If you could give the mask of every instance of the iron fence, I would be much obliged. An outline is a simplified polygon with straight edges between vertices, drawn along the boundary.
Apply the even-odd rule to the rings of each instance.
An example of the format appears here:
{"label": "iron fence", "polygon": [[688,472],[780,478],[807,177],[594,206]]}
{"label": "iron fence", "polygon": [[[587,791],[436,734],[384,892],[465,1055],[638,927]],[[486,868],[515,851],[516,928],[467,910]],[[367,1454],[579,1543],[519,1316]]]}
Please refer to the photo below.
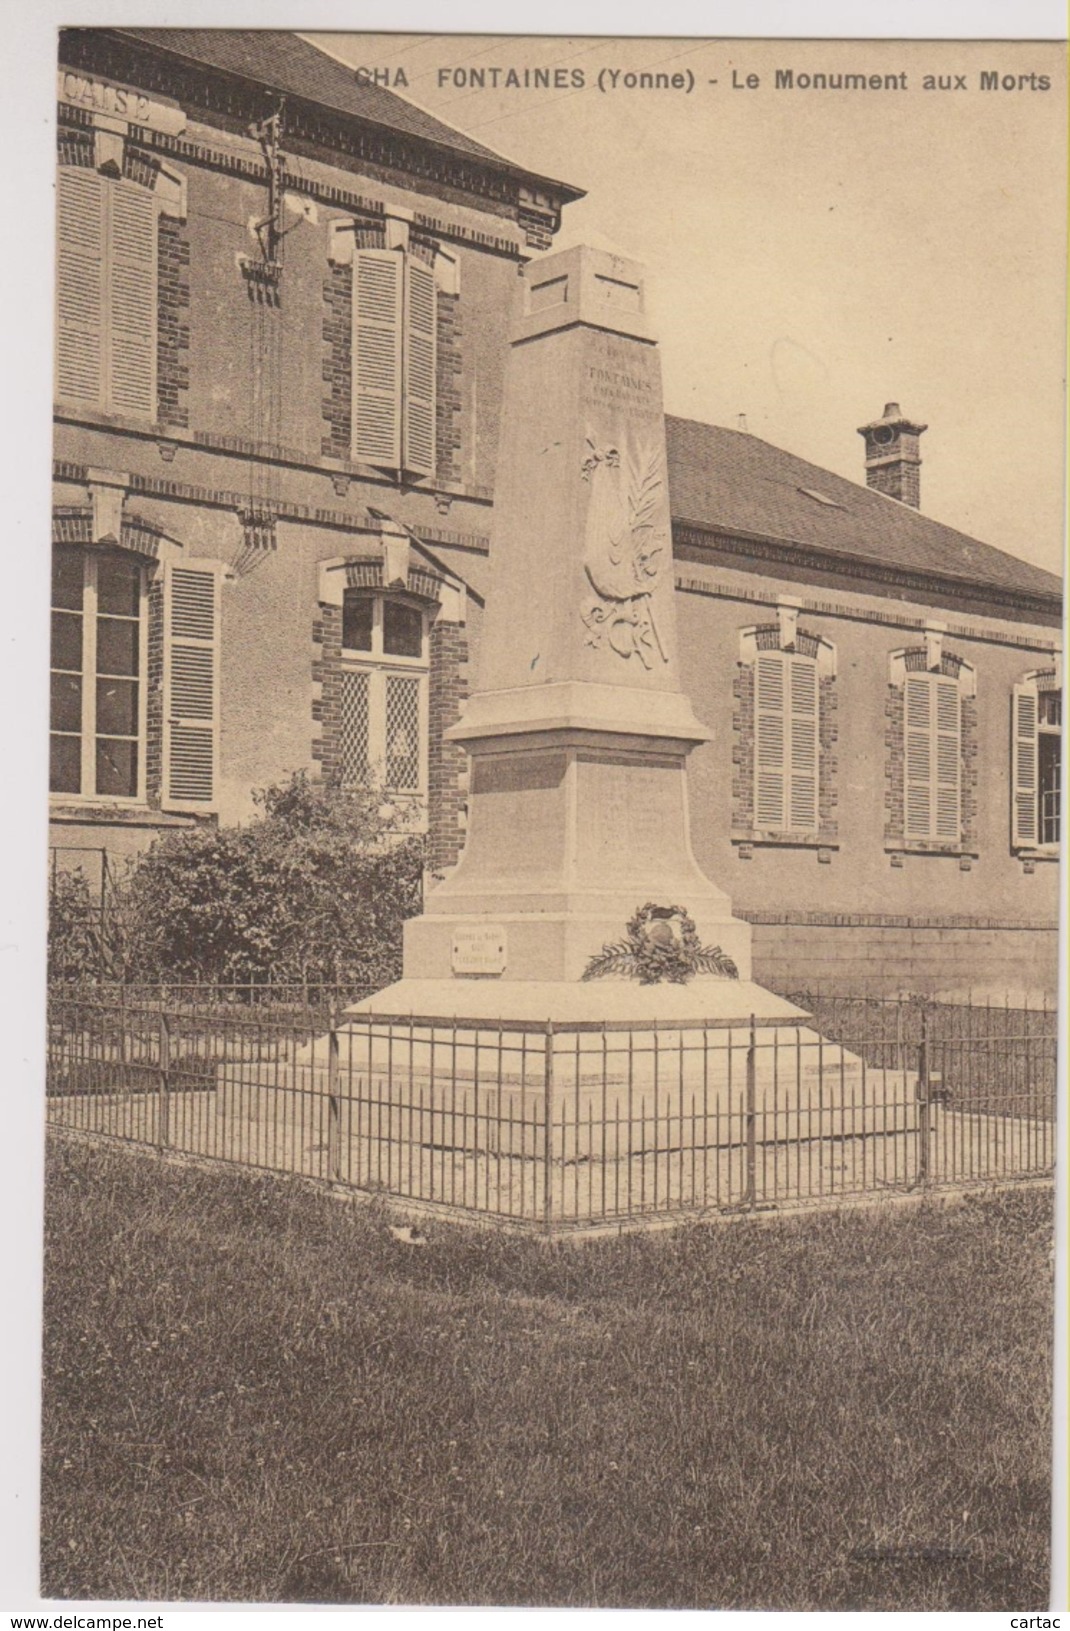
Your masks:
{"label": "iron fence", "polygon": [[1056,1086],[1055,1011],[848,998],[812,999],[813,1018],[787,1022],[555,1024],[346,1015],[336,1001],[258,1005],[155,1000],[126,989],[116,995],[53,993],[49,1003],[48,1120],[53,1125],[178,1153],[312,1178],[421,1205],[472,1212],[551,1233],[593,1225],[835,1202],[864,1195],[1042,1176],[1053,1165]]}
{"label": "iron fence", "polygon": [[346,982],[288,981],[217,982],[176,980],[131,982],[100,980],[90,983],[53,981],[49,1000],[139,1011],[165,1009],[218,1023],[250,1016],[263,1023],[326,1030],[332,1015],[374,993],[396,976],[392,969],[385,973],[381,964],[357,972]]}

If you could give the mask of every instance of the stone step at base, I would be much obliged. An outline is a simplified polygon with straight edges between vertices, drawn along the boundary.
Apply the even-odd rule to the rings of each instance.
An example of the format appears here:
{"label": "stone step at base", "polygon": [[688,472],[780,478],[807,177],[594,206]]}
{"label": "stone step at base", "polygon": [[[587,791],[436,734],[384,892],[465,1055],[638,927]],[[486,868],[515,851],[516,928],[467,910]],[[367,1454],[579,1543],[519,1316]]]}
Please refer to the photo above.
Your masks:
{"label": "stone step at base", "polygon": [[[549,1095],[542,1074],[502,1083],[413,1069],[394,1058],[389,1070],[350,1068],[344,1059],[336,1079],[335,1114],[340,1138],[542,1157],[547,1146],[547,1107],[552,1124],[550,1143],[554,1159],[615,1158],[648,1150],[738,1147],[752,1139],[766,1145],[901,1134],[917,1126],[916,1076],[908,1072],[866,1071],[861,1062],[845,1055],[830,1075],[793,1078],[756,1070],[753,1109],[748,1115],[745,1052],[731,1072],[707,1070],[704,1079],[653,1079],[620,1083],[581,1077],[563,1081],[557,1070]],[[236,1101],[264,1100],[264,1114],[271,1114],[273,1101],[330,1097],[330,1074],[324,1065],[275,1066],[233,1064],[220,1067],[217,1088],[224,1111]]]}

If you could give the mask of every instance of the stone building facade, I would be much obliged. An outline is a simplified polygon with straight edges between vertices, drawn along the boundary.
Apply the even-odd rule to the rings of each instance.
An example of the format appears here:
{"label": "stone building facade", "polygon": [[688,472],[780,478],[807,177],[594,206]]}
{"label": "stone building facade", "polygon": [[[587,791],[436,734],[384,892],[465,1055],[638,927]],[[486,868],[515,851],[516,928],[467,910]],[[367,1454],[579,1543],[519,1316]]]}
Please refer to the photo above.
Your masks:
{"label": "stone building facade", "polygon": [[[520,264],[550,244],[576,188],[525,172],[289,33],[105,28],[62,32],[58,88],[58,267],[54,503],[52,842],[60,865],[91,864],[87,851],[127,857],[174,827],[248,819],[254,791],[301,769],[341,786],[370,772],[427,833],[432,874],[452,866],[464,841],[464,755],[444,738],[478,669],[481,610],[491,589],[492,508],[502,372]],[[892,405],[863,428],[858,484],[813,467],[748,435],[670,418],[667,431],[684,686],[714,738],[691,759],[692,838],[699,860],[755,926],[755,977],[785,990],[818,980],[878,988],[1051,987],[1055,966],[1061,742],[1061,585],[1049,575],[927,519],[919,508],[922,425]]]}

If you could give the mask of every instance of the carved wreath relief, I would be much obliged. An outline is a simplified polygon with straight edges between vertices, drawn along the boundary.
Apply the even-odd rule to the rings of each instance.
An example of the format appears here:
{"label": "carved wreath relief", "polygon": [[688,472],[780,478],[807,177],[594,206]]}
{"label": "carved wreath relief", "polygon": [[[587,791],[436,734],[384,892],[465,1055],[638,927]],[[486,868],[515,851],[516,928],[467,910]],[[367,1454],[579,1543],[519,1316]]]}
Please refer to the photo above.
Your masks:
{"label": "carved wreath relief", "polygon": [[581,980],[618,976],[637,979],[644,985],[664,981],[683,985],[697,974],[707,973],[728,979],[739,979],[738,969],[733,959],[718,946],[702,946],[694,921],[683,907],[676,905],[663,906],[649,901],[627,923],[625,940],[603,945],[601,953],[590,958]]}
{"label": "carved wreath relief", "polygon": [[584,567],[594,595],[584,600],[580,613],[587,630],[586,644],[599,649],[604,643],[625,660],[635,656],[647,670],[669,658],[655,619],[652,595],[661,580],[668,556],[666,530],[658,515],[664,481],[662,451],[656,440],[639,447],[626,442],[623,455],[617,446],[599,447],[589,434],[580,476],[591,485],[584,541]]}

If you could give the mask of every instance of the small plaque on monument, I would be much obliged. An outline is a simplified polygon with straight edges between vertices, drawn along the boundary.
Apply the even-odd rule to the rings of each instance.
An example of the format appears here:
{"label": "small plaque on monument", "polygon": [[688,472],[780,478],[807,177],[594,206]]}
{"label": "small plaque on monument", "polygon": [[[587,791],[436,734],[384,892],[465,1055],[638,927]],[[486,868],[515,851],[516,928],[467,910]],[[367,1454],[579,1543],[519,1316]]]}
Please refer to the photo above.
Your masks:
{"label": "small plaque on monument", "polygon": [[500,975],[505,971],[507,954],[506,930],[501,925],[458,926],[453,933],[451,955],[452,972],[456,975]]}

